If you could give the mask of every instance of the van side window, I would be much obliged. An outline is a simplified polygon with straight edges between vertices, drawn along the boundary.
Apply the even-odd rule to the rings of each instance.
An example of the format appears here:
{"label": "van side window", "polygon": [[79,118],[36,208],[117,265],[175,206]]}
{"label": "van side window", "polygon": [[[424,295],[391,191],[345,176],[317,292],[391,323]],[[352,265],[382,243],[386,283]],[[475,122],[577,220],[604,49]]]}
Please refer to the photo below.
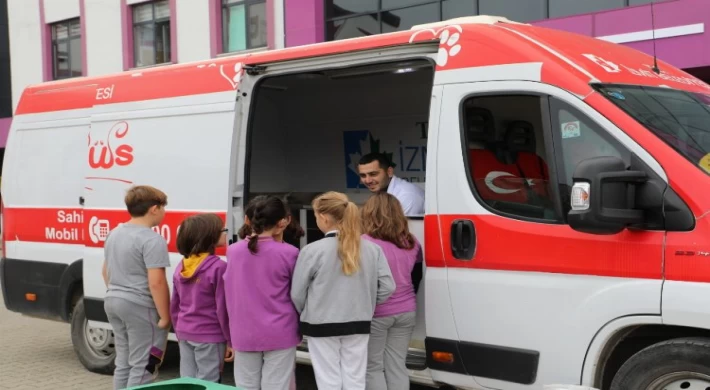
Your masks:
{"label": "van side window", "polygon": [[565,215],[570,211],[570,198],[574,172],[578,164],[582,161],[593,157],[608,156],[618,157],[628,164],[630,163],[630,152],[599,125],[587,116],[563,101],[551,97],[550,102],[552,127],[556,133],[555,138],[558,145],[556,152],[558,163],[558,173],[561,201]]}
{"label": "van side window", "polygon": [[508,95],[504,96],[482,96],[466,98],[463,104],[463,126],[467,164],[471,180],[478,199],[493,211],[515,218],[560,221],[560,217],[555,210],[546,155],[546,149],[544,133],[550,130],[544,128],[542,105],[544,100],[538,96],[526,95]]}

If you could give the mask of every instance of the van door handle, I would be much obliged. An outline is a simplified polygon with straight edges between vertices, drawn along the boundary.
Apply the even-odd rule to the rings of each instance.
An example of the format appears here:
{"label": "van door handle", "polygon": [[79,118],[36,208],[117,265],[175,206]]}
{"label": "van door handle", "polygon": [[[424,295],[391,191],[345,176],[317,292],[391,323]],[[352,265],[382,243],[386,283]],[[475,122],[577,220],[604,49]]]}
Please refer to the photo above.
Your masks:
{"label": "van door handle", "polygon": [[472,221],[468,220],[455,220],[452,222],[451,233],[451,248],[454,258],[468,261],[472,260],[475,253],[476,245],[476,237],[475,228]]}

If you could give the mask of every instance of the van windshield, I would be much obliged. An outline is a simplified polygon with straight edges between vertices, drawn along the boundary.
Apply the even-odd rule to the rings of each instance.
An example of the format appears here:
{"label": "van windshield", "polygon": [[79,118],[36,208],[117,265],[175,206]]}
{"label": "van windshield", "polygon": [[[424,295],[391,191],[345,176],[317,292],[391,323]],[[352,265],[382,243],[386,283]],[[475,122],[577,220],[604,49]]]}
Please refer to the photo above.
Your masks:
{"label": "van windshield", "polygon": [[657,87],[652,87],[621,85],[599,85],[597,90],[672,147],[678,152],[704,172],[710,175],[710,95]]}

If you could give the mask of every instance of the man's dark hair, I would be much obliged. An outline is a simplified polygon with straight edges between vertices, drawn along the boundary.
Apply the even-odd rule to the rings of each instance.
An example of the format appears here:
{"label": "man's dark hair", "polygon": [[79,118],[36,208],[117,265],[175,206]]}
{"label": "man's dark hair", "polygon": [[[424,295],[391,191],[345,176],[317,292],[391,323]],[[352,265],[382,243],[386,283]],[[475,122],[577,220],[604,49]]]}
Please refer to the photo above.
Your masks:
{"label": "man's dark hair", "polygon": [[363,156],[362,156],[358,163],[360,165],[370,164],[376,160],[379,164],[380,168],[386,170],[391,167],[393,167],[392,163],[386,155],[381,153],[369,153]]}

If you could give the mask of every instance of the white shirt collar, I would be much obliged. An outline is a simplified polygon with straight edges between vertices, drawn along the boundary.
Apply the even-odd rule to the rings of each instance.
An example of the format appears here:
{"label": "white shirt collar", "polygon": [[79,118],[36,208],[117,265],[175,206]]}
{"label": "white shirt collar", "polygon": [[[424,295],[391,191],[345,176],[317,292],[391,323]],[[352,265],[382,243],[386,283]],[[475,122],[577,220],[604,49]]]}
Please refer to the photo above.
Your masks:
{"label": "white shirt collar", "polygon": [[392,194],[394,193],[395,188],[396,188],[398,183],[401,179],[400,180],[397,176],[393,176],[391,179],[387,189],[387,193]]}

